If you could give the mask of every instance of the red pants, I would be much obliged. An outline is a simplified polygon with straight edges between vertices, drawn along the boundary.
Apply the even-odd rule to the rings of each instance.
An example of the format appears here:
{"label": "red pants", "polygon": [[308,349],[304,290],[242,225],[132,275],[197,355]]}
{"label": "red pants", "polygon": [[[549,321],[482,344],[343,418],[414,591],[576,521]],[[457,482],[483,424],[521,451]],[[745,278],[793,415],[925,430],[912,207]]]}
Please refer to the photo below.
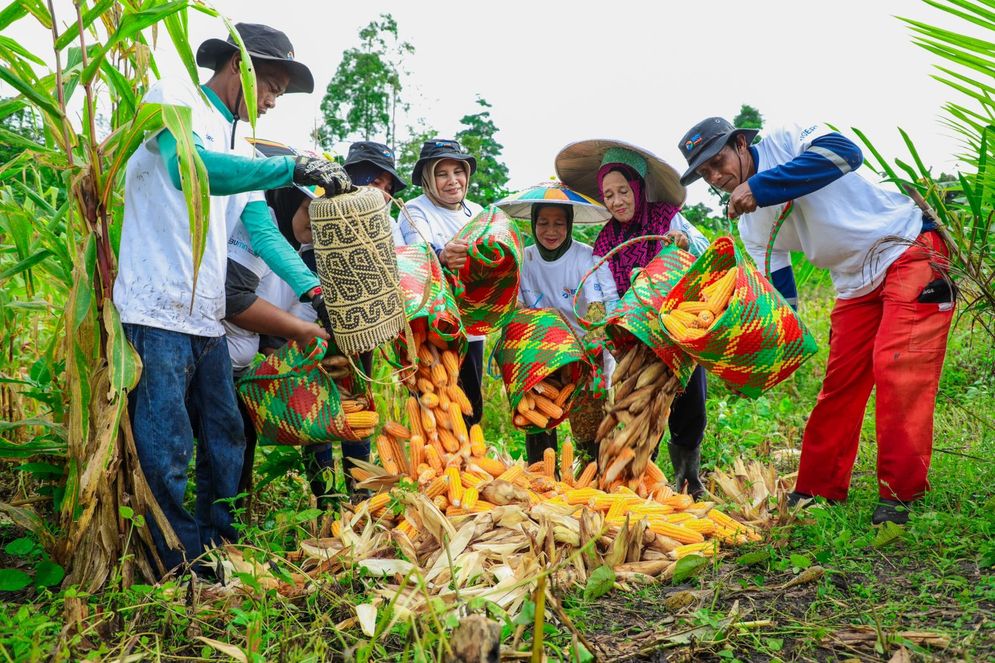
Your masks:
{"label": "red pants", "polygon": [[937,232],[921,233],[914,244],[887,271],[883,283],[871,293],[855,299],[838,300],[831,315],[830,348],[825,380],[805,429],[796,488],[798,492],[840,500],[847,498],[852,467],[855,461],[866,404],[873,387],[877,387],[876,428],[878,451],[877,473],[880,497],[909,501],[928,490],[927,474],[931,457],[935,398],[953,312],[953,304],[920,303],[916,300],[925,285],[940,276],[929,263],[945,262],[948,250]]}

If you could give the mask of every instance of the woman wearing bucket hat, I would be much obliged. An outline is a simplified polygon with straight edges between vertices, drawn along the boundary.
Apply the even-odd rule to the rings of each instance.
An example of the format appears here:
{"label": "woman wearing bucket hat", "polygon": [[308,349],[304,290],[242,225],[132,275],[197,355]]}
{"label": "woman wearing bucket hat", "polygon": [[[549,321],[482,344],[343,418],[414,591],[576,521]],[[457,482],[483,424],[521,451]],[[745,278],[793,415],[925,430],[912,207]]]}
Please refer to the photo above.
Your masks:
{"label": "woman wearing bucket hat", "polygon": [[[698,256],[707,246],[708,240],[678,212],[685,198],[685,192],[674,169],[647,150],[615,140],[589,140],[567,145],[556,157],[557,174],[564,183],[586,195],[601,198],[612,217],[595,240],[594,253],[597,259],[629,239],[646,235],[663,235],[670,241]],[[689,493],[697,497],[705,490],[700,478],[700,447],[707,421],[705,407],[707,388],[704,370],[699,366],[694,372],[684,392],[674,401],[668,421],[671,436],[668,447],[674,470],[674,480],[678,491],[686,486]],[[653,240],[633,244],[612,255],[608,262],[620,297],[628,290],[633,270],[644,267],[659,251],[659,241]]]}
{"label": "woman wearing bucket hat", "polygon": [[[534,244],[525,248],[521,269],[520,306],[527,308],[552,308],[557,310],[580,338],[585,334],[576,317],[573,304],[578,285],[595,264],[592,247],[572,238],[574,223],[605,223],[611,214],[595,200],[573,191],[559,183],[546,183],[512,195],[495,204],[510,216],[530,219]],[[601,315],[617,306],[618,294],[608,265],[604,264],[585,283],[577,307],[588,318],[600,307]],[[592,458],[597,455],[593,445],[597,424],[584,427],[580,425],[583,415],[590,409],[590,419],[600,423],[602,402],[590,399],[578,404],[575,410],[583,408],[585,412],[570,417],[574,442]],[[541,461],[546,448],[557,449],[557,434],[555,430],[526,435],[526,453],[529,464]],[[605,352],[605,361],[610,363],[610,356]]]}
{"label": "woman wearing bucket hat", "polygon": [[[433,248],[443,266],[457,271],[468,259],[468,247],[464,241],[454,241],[455,234],[483,209],[479,204],[465,199],[470,180],[476,169],[476,159],[464,150],[456,140],[433,139],[424,142],[412,173],[412,182],[423,188],[423,193],[406,204],[400,215],[399,231],[395,233],[395,242],[399,244],[412,244],[425,241]],[[468,425],[479,422],[483,413],[482,391],[484,336],[468,336],[468,348],[466,357],[460,371],[459,382],[473,406],[473,414],[467,418]]]}
{"label": "woman wearing bucket hat", "polygon": [[877,465],[879,500],[871,522],[907,522],[907,504],[927,491],[932,446],[933,410],[957,293],[948,278],[948,248],[931,220],[910,198],[871,182],[854,172],[862,163],[862,152],[852,141],[822,124],[779,128],[768,132],[759,143],[751,144],[756,130],[738,129],[722,118],[710,117],[691,128],[678,144],[689,165],[681,181],[689,183],[700,177],[714,187],[730,193],[729,216],[736,217],[745,247],[786,298],[796,294],[789,253],[801,250],[812,264],[829,269],[838,296],[831,317],[829,356],[823,385],[805,430],[796,488],[789,498],[792,504],[818,495],[835,502],[847,497],[865,409],[871,390],[876,388]]}

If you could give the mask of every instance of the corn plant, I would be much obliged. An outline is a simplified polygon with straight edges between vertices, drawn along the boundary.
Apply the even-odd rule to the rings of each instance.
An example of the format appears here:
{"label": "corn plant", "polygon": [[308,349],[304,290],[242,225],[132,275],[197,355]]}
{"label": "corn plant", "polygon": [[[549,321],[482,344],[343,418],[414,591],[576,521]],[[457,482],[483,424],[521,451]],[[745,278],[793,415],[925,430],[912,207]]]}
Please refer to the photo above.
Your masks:
{"label": "corn plant", "polygon": [[[0,139],[21,150],[0,166],[0,217],[4,239],[0,256],[0,319],[5,341],[0,404],[7,419],[0,428],[0,458],[21,460],[41,454],[62,466],[51,510],[34,510],[31,497],[0,504],[16,524],[33,531],[54,560],[67,569],[66,581],[95,591],[114,577],[127,584],[137,576],[152,577],[157,563],[146,527],[137,530],[146,545],[126,549],[134,513],[155,517],[169,541],[176,539],[154,501],[139,466],[128,419],[127,395],[140,378],[141,362],[126,338],[111,296],[116,265],[116,242],[123,213],[123,176],[128,157],[152,134],[166,127],[178,137],[192,132],[188,108],[141,103],[142,96],[158,72],[152,47],[164,29],[194,84],[200,82],[186,27],[190,9],[218,17],[216,10],[196,0],[80,0],[59,5],[66,14],[57,15],[53,0],[15,0],[0,10],[0,31],[17,21],[36,21],[51,33],[52,65],[7,36],[0,37],[0,80],[17,95],[0,101],[0,120],[19,114],[34,118],[33,133],[0,128]],[[203,163],[191,143],[180,140],[179,154],[193,246],[204,247],[208,187]],[[255,81],[250,59],[231,23],[222,18],[242,52],[242,79],[252,124],[255,120]],[[17,365],[18,349],[29,344],[49,363],[36,370]],[[40,309],[56,317],[52,323],[33,325],[25,320],[40,317]],[[45,187],[41,173],[49,174],[56,187]],[[25,397],[43,403],[32,410]],[[194,255],[194,279],[201,258]]]}
{"label": "corn plant", "polygon": [[[959,281],[962,311],[969,312],[989,336],[995,337],[995,203],[995,53],[995,42],[911,19],[902,19],[912,31],[914,43],[942,59],[933,77],[958,92],[963,100],[946,103],[944,124],[959,136],[962,152],[957,156],[967,167],[952,180],[944,181],[925,166],[910,136],[899,128],[911,160],[895,159],[893,167],[859,130],[854,130],[874,157],[879,171],[931,210],[951,249],[952,271]],[[985,30],[995,38],[995,5],[989,0],[925,0],[927,4],[970,25],[964,27]]]}

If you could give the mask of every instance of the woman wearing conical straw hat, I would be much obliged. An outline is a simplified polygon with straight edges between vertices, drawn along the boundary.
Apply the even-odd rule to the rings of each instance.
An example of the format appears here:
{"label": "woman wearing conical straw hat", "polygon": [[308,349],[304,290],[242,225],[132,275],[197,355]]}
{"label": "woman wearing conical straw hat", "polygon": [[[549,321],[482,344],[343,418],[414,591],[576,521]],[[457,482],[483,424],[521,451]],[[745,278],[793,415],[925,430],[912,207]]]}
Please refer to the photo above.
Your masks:
{"label": "woman wearing conical straw hat", "polygon": [[[639,236],[659,235],[697,256],[709,245],[707,239],[679,213],[686,196],[677,172],[664,161],[645,149],[616,140],[596,139],[569,144],[556,157],[557,174],[563,182],[575,190],[602,201],[612,216],[598,236],[593,247],[595,256],[602,257],[624,242]],[[707,389],[704,370],[699,366],[694,372],[684,392],[674,400],[668,422],[670,433],[669,448],[675,486],[697,497],[705,490],[700,478],[700,447],[706,424],[705,404]],[[612,255],[608,261],[616,288],[620,297],[628,290],[633,271],[644,267],[660,251],[660,241],[654,240],[632,244]]]}

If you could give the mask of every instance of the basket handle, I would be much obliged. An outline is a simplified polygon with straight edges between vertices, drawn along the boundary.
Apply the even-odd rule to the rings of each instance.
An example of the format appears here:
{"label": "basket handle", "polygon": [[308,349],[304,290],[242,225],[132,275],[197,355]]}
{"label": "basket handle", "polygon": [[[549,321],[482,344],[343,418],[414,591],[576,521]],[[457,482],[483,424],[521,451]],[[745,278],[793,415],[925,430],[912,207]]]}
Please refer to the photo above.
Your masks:
{"label": "basket handle", "polygon": [[[595,264],[584,276],[578,285],[572,302],[573,312],[579,323],[587,329],[596,329],[607,324],[608,317],[607,312],[604,319],[598,323],[591,322],[578,313],[577,306],[579,299],[587,280],[612,256],[622,249],[633,244],[649,241],[661,241],[666,246],[670,244],[670,239],[663,235],[643,235],[628,239],[612,249],[599,259]],[[639,298],[638,291],[633,294],[645,305],[649,304]]]}

